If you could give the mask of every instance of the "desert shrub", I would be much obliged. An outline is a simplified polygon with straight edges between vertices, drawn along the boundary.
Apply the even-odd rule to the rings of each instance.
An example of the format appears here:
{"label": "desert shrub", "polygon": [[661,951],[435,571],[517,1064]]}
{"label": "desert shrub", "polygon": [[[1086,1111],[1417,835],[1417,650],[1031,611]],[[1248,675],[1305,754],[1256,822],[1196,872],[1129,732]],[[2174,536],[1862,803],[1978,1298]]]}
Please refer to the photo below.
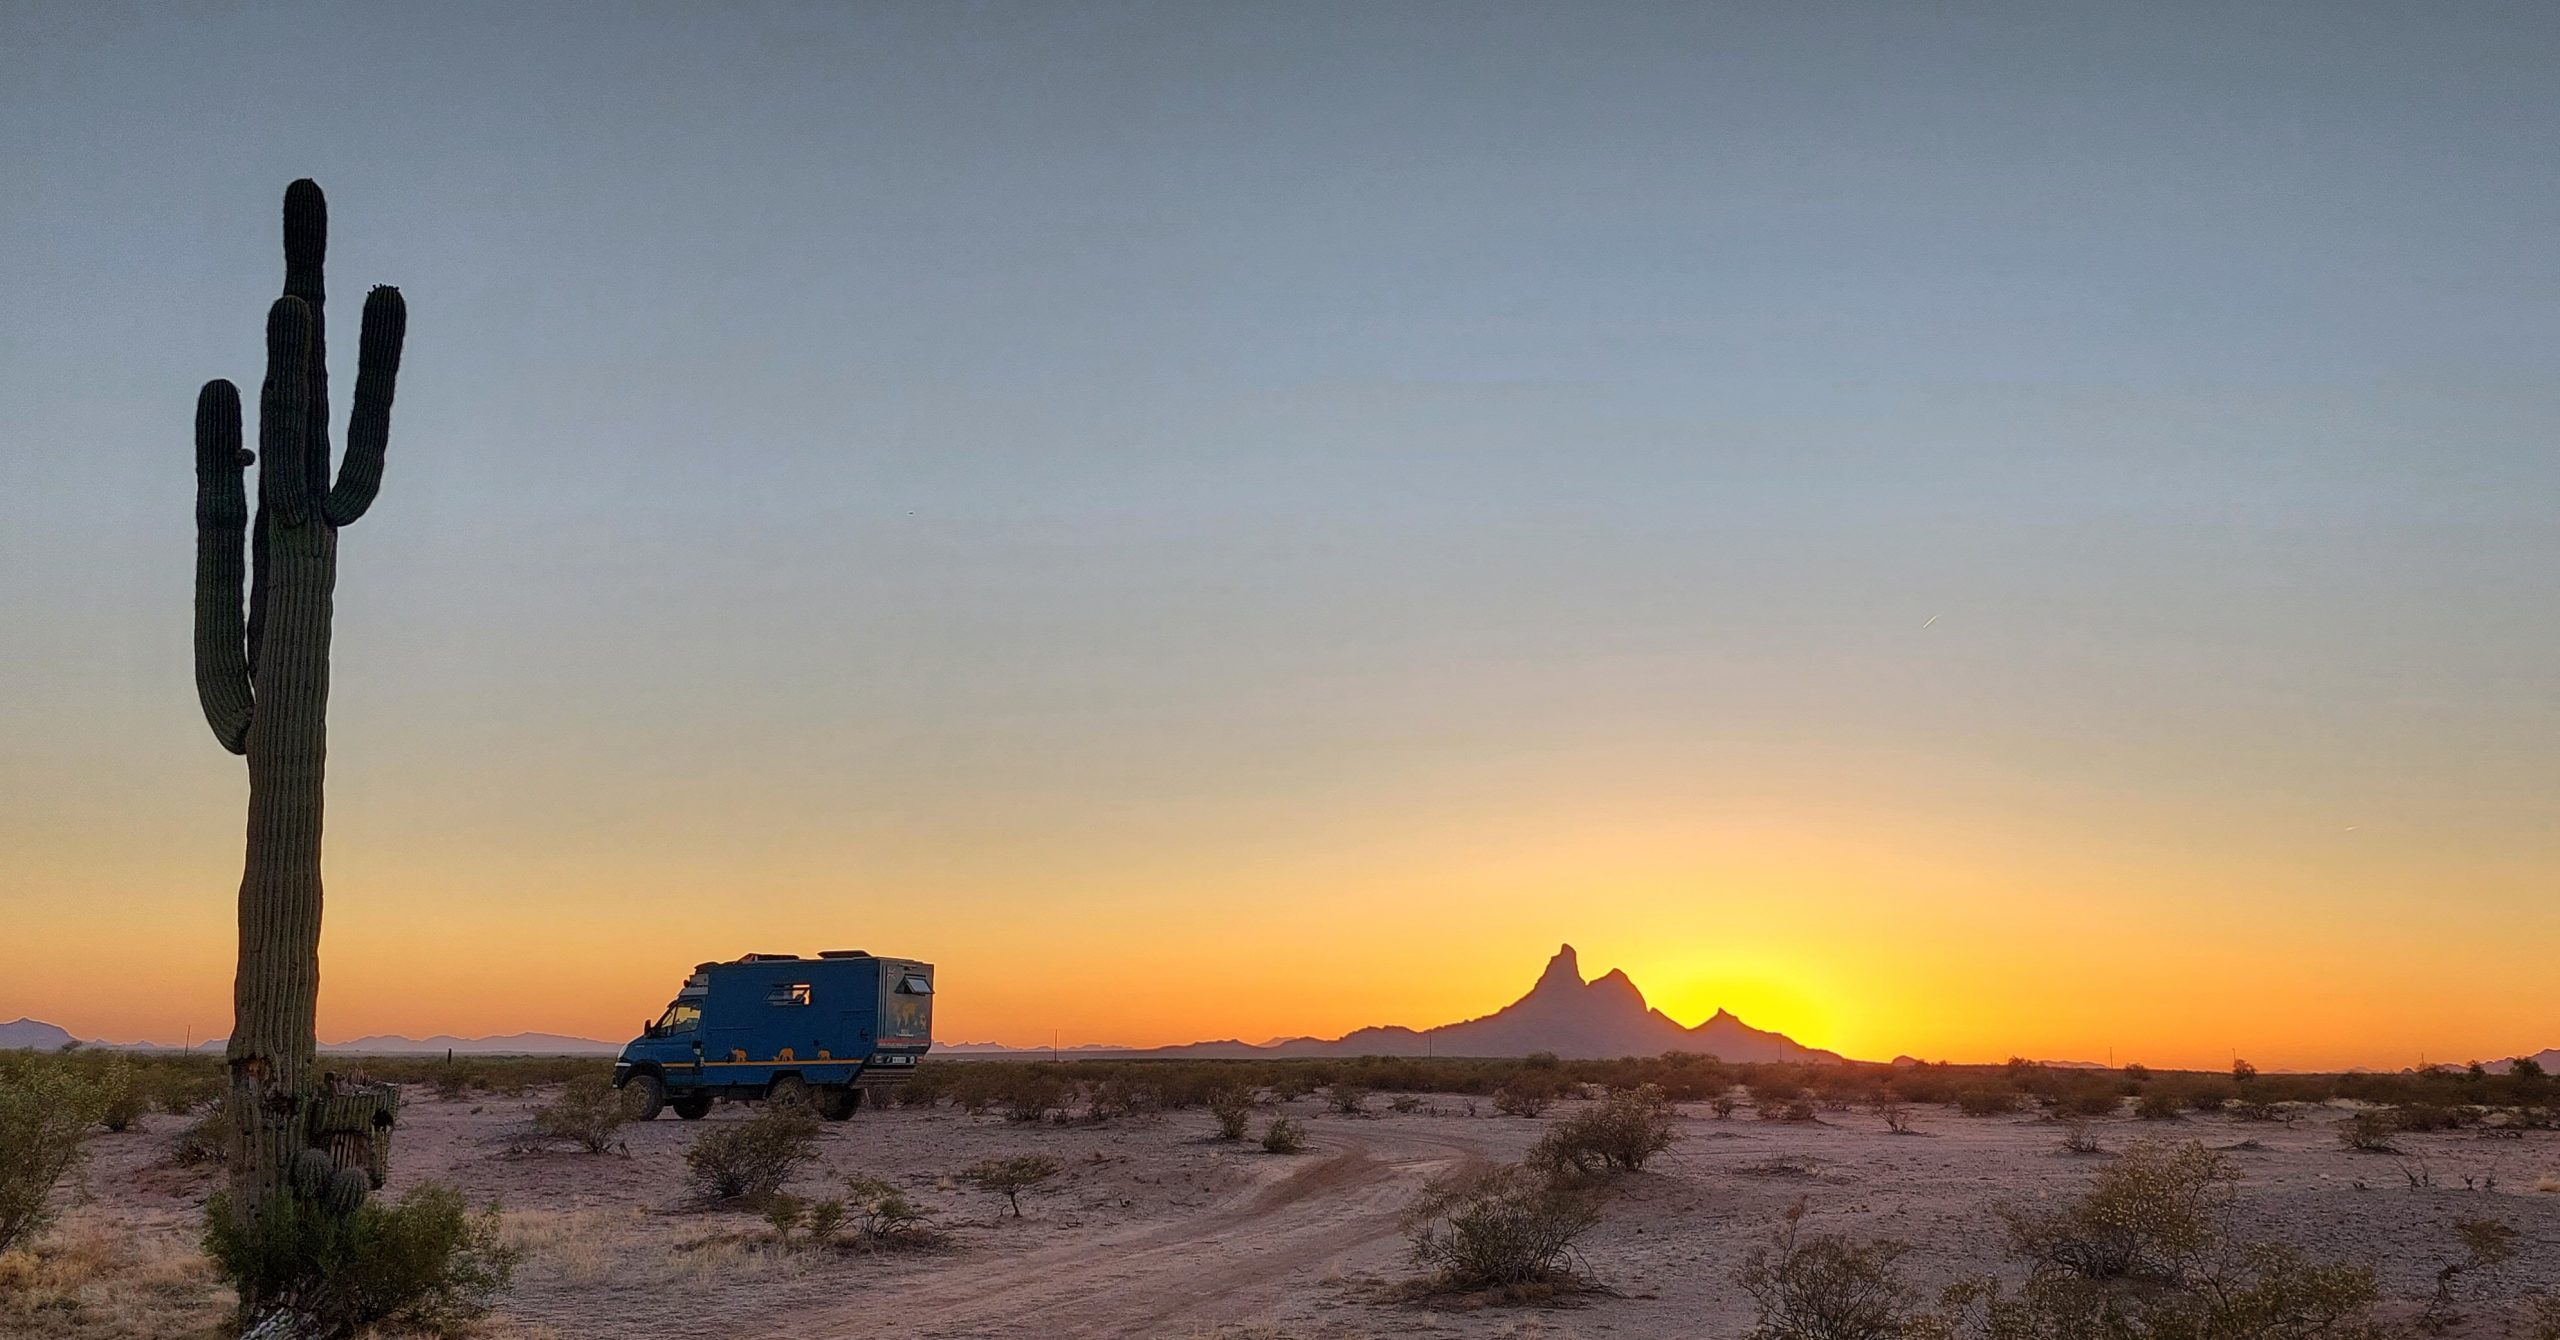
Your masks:
{"label": "desert shrub", "polygon": [[2138,1062],[2131,1062],[2122,1067],[2122,1073],[2127,1080],[2138,1084],[2149,1079],[2152,1074],[2148,1066]]}
{"label": "desert shrub", "polygon": [[2358,1112],[2338,1123],[2337,1132],[2340,1143],[2351,1149],[2366,1152],[2396,1152],[2393,1137],[2401,1130],[2395,1111],[2379,1109]]}
{"label": "desert shrub", "polygon": [[1648,1087],[1614,1093],[1550,1126],[1532,1151],[1531,1161],[1552,1170],[1591,1173],[1610,1169],[1638,1171],[1651,1156],[1669,1147],[1678,1137],[1673,1110],[1658,1088]]}
{"label": "desert shrub", "polygon": [[895,1106],[929,1108],[934,1107],[950,1094],[952,1087],[950,1067],[928,1064],[919,1066],[905,1082],[890,1087],[888,1094],[890,1100]]}
{"label": "desert shrub", "polygon": [[2135,1103],[2135,1115],[2140,1119],[2150,1121],[2175,1120],[2180,1118],[2184,1105],[2175,1093],[2165,1088],[2149,1088],[2140,1094]]}
{"label": "desert shrub", "polygon": [[2231,1069],[2231,1076],[2235,1082],[2244,1084],[2257,1078],[2259,1072],[2253,1064],[2244,1059],[2235,1059]]}
{"label": "desert shrub", "polygon": [[2134,1278],[2172,1283],[2188,1279],[2198,1261],[2218,1240],[2220,1215],[2237,1175],[2226,1158],[2202,1145],[2143,1142],[2129,1147],[2117,1162],[2100,1171],[2080,1201],[2055,1211],[2003,1210],[2015,1250],[2041,1272],[2095,1280]]}
{"label": "desert shrub", "polygon": [[222,1073],[212,1068],[172,1067],[159,1073],[151,1087],[153,1101],[163,1111],[172,1115],[185,1115],[209,1103],[219,1100],[225,1088]]}
{"label": "desert shrub", "polygon": [[207,1206],[206,1249],[221,1276],[247,1295],[265,1298],[314,1322],[319,1334],[341,1337],[374,1325],[452,1334],[487,1312],[509,1284],[520,1253],[503,1243],[500,1213],[494,1204],[474,1215],[458,1190],[422,1183],[393,1204],[370,1198],[346,1216],[331,1215],[296,1197],[273,1202],[245,1227],[233,1221],[226,1194],[217,1194]]}
{"label": "desert shrub", "polygon": [[799,1104],[767,1104],[750,1119],[704,1131],[686,1151],[685,1160],[699,1187],[717,1199],[760,1201],[775,1192],[800,1164],[816,1158],[820,1117]]}
{"label": "desert shrub", "polygon": [[1364,1112],[1369,1091],[1366,1087],[1355,1083],[1339,1081],[1327,1087],[1326,1096],[1327,1106],[1333,1111],[1346,1115],[1356,1115]]}
{"label": "desert shrub", "polygon": [[616,1146],[620,1129],[633,1118],[635,1097],[631,1090],[614,1088],[605,1074],[586,1074],[568,1082],[557,1097],[534,1114],[534,1126],[542,1134],[575,1142],[591,1153],[603,1153]]}
{"label": "desert shrub", "polygon": [[1505,1082],[1494,1091],[1491,1104],[1496,1113],[1535,1119],[1544,1114],[1554,1099],[1554,1084],[1543,1075],[1525,1074]]}
{"label": "desert shrub", "polygon": [[2015,1113],[2023,1104],[2023,1096],[2016,1089],[1983,1085],[1958,1090],[1955,1095],[1956,1106],[1964,1115],[1976,1117],[1990,1117]]}
{"label": "desert shrub", "polygon": [[2383,1340],[2387,1334],[2370,1317],[2379,1294],[2372,1272],[2359,1266],[2310,1262],[2283,1247],[2253,1245],[2210,1280],[2190,1287],[2128,1289],[2062,1274],[2038,1275],[2014,1292],[1988,1279],[1968,1281],[1948,1291],[1944,1312],[1914,1334],[1975,1340]]}
{"label": "desert shrub", "polygon": [[808,1215],[808,1205],[801,1197],[785,1193],[776,1192],[765,1197],[762,1206],[764,1218],[775,1230],[777,1242],[789,1246],[791,1232],[806,1223]]}
{"label": "desert shrub", "polygon": [[2253,1097],[2245,1097],[2228,1104],[2226,1111],[2234,1121],[2252,1123],[2269,1123],[2285,1120],[2288,1110],[2285,1104]]}
{"label": "desert shrub", "polygon": [[913,1204],[902,1189],[880,1179],[854,1176],[847,1181],[848,1201],[857,1243],[867,1249],[897,1248],[922,1244],[932,1237],[929,1212]]}
{"label": "desert shrub", "polygon": [[93,1075],[63,1059],[0,1051],[0,1252],[43,1228],[49,1219],[48,1201],[53,1186],[83,1159],[88,1129],[100,1120],[113,1094]]}
{"label": "desert shrub", "polygon": [[1449,1290],[1551,1288],[1575,1283],[1574,1245],[1598,1221],[1598,1200],[1592,1192],[1559,1182],[1528,1165],[1507,1165],[1434,1179],[1404,1217],[1413,1261],[1428,1272],[1431,1286]]}
{"label": "desert shrub", "polygon": [[2456,1130],[2479,1126],[2485,1113],[2479,1107],[2463,1105],[2454,1106],[2418,1102],[2395,1105],[2391,1110],[2391,1116],[2398,1130],[2412,1132],[2429,1132]]}
{"label": "desert shrub", "polygon": [[1872,1100],[1870,1106],[1872,1112],[1883,1120],[1888,1130],[1895,1134],[1908,1134],[1913,1130],[1914,1114],[1911,1105],[1888,1090]]}
{"label": "desert shrub", "polygon": [[2101,1153],[2102,1148],[2094,1131],[2087,1120],[2076,1116],[2062,1120],[2063,1135],[2061,1144],[2064,1152],[2083,1155]]}
{"label": "desert shrub", "polygon": [[1207,1099],[1207,1106],[1217,1125],[1219,1140],[1238,1141],[1245,1137],[1253,1108],[1253,1091],[1244,1085],[1229,1085],[1213,1091]]}
{"label": "desert shrub", "polygon": [[1715,1118],[1721,1120],[1730,1118],[1739,1106],[1739,1101],[1733,1093],[1727,1091],[1717,1093],[1708,1100],[1709,1107]]}
{"label": "desert shrub", "polygon": [[830,1245],[844,1224],[847,1214],[846,1202],[842,1198],[828,1197],[809,1203],[807,1211],[807,1227],[810,1241],[822,1247]]}
{"label": "desert shrub", "polygon": [[171,1137],[167,1154],[168,1161],[177,1167],[218,1166],[227,1162],[231,1129],[228,1112],[218,1106],[206,1111]]}
{"label": "desert shrub", "polygon": [[1008,1076],[995,1095],[1008,1120],[1034,1123],[1046,1120],[1051,1112],[1063,1110],[1074,1096],[1075,1086],[1058,1074],[1045,1069],[1033,1069]]}
{"label": "desert shrub", "polygon": [[1898,1261],[1908,1248],[1890,1241],[1861,1242],[1839,1235],[1806,1235],[1801,1230],[1808,1203],[1800,1199],[1787,1213],[1769,1245],[1753,1249],[1734,1278],[1754,1302],[1756,1321],[1749,1340],[1893,1340],[1914,1334],[1907,1314],[1914,1301],[1913,1292],[1899,1273]]}
{"label": "desert shrub", "polygon": [[987,1191],[1003,1196],[1014,1217],[1021,1217],[1019,1195],[1054,1176],[1062,1169],[1056,1160],[1045,1156],[1023,1155],[981,1162],[958,1173],[959,1179]]}
{"label": "desert shrub", "polygon": [[1297,1122],[1285,1116],[1275,1115],[1266,1127],[1260,1144],[1266,1152],[1284,1154],[1296,1153],[1305,1149],[1307,1144],[1303,1129]]}
{"label": "desert shrub", "polygon": [[1818,1120],[1815,1105],[1810,1097],[1800,1095],[1793,1097],[1761,1102],[1756,1109],[1759,1120],[1792,1123],[1810,1123]]}
{"label": "desert shrub", "polygon": [[150,1109],[150,1096],[143,1079],[119,1062],[103,1070],[94,1080],[104,1094],[98,1121],[108,1132],[127,1132]]}
{"label": "desert shrub", "polygon": [[2047,1106],[2052,1113],[2061,1117],[2103,1118],[2113,1116],[2122,1105],[2122,1094],[2112,1086],[2076,1085],[2057,1090],[2048,1097]]}

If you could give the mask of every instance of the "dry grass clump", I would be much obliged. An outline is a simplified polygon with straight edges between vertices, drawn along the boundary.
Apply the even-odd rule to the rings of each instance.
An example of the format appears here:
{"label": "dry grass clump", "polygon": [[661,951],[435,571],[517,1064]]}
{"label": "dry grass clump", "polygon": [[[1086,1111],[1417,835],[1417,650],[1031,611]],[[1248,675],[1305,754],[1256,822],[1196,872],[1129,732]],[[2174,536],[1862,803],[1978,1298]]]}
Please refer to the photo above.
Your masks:
{"label": "dry grass clump", "polygon": [[1545,1169],[1519,1163],[1435,1178],[1405,1216],[1411,1259],[1428,1274],[1416,1284],[1422,1293],[1469,1294],[1505,1302],[1535,1301],[1585,1287],[1575,1243],[1599,1221],[1599,1198],[1593,1191],[1554,1177]]}
{"label": "dry grass clump", "polygon": [[612,1283],[616,1274],[617,1247],[645,1236],[646,1215],[635,1208],[616,1211],[590,1210],[512,1210],[503,1214],[504,1241],[531,1270],[572,1288],[600,1288]]}
{"label": "dry grass clump", "polygon": [[0,1334],[63,1340],[167,1340],[224,1335],[235,1303],[231,1291],[216,1280],[212,1265],[190,1237],[171,1232],[135,1231],[77,1215],[42,1242],[0,1255]]}

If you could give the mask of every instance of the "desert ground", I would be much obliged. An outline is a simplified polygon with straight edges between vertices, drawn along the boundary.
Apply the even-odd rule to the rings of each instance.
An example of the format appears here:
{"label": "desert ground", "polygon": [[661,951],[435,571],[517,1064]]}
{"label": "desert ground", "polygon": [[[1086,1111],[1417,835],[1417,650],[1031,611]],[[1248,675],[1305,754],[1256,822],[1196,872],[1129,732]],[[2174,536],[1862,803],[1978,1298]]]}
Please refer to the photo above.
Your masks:
{"label": "desert ground", "polygon": [[[870,1108],[823,1131],[821,1157],[792,1178],[793,1191],[823,1196],[853,1175],[893,1181],[933,1212],[942,1240],[927,1250],[780,1249],[756,1212],[710,1205],[686,1178],[685,1145],[754,1109],[724,1105],[701,1123],[664,1118],[624,1128],[626,1151],[595,1155],[537,1135],[530,1118],[549,1092],[445,1099],[411,1088],[390,1191],[431,1178],[498,1202],[525,1258],[511,1294],[479,1333],[504,1340],[757,1334],[802,1336],[1717,1337],[1742,1335],[1751,1315],[1733,1271],[1801,1197],[1813,1227],[1902,1240],[1914,1280],[1929,1289],[1966,1273],[2009,1271],[1994,1206],[2073,1195],[2113,1153],[2140,1139],[2196,1140],[2227,1151],[2244,1171],[2236,1219],[2247,1234],[2375,1266],[2388,1295],[2412,1301],[2430,1293],[2464,1219],[2492,1218],[2519,1230],[2517,1256],[2492,1278],[2465,1279],[2459,1336],[2523,1335],[2524,1295],[2560,1283],[2560,1132],[2443,1132],[2402,1136],[2397,1156],[2343,1148],[2328,1110],[2286,1123],[2239,1123],[2218,1115],[2092,1123],[2103,1153],[2064,1153],[2057,1122],[2026,1114],[1980,1119],[1930,1105],[1904,1135],[1864,1112],[1826,1112],[1817,1123],[1770,1122],[1683,1105],[1679,1141],[1643,1172],[1613,1177],[1605,1216],[1581,1248],[1599,1288],[1556,1305],[1471,1307],[1410,1300],[1400,1213],[1432,1174],[1520,1157],[1571,1101],[1537,1119],[1494,1115],[1482,1099],[1424,1096],[1417,1110],[1338,1114],[1313,1097],[1280,1104],[1312,1137],[1302,1154],[1220,1141],[1200,1111],[1039,1125],[944,1108]],[[56,1257],[87,1260],[98,1277],[76,1329],[82,1336],[216,1335],[226,1298],[192,1249],[203,1203],[218,1175],[167,1163],[168,1140],[184,1119],[155,1113],[132,1131],[98,1136],[53,1238]],[[955,1182],[952,1172],[979,1160],[1025,1153],[1052,1156],[1065,1170],[1006,1217],[1001,1198]],[[18,1334],[72,1334],[67,1313],[8,1318]]]}

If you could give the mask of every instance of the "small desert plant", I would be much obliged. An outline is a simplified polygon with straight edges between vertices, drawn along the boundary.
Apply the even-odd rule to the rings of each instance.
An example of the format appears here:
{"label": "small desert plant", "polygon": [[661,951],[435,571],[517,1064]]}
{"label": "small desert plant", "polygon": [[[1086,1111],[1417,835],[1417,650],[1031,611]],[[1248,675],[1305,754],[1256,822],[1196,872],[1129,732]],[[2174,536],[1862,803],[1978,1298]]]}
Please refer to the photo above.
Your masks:
{"label": "small desert plant", "polygon": [[104,1093],[104,1100],[98,1121],[108,1132],[125,1133],[149,1110],[150,1096],[142,1081],[119,1061],[95,1076],[94,1081]]}
{"label": "small desert plant", "polygon": [[910,1201],[904,1191],[881,1179],[853,1176],[847,1183],[850,1209],[854,1218],[856,1240],[862,1247],[873,1249],[905,1246],[927,1241],[931,1235],[930,1214]]}
{"label": "small desert plant", "polygon": [[1330,1109],[1343,1115],[1358,1115],[1365,1111],[1369,1091],[1366,1087],[1346,1081],[1340,1081],[1329,1086],[1326,1093],[1326,1102]]}
{"label": "small desert plant", "polygon": [[2119,1161],[2099,1172],[2082,1200],[2056,1211],[2003,1210],[2016,1251],[2040,1272],[2094,1280],[2133,1278],[2169,1282],[2184,1281],[2219,1237],[2219,1218],[2237,1174],[2226,1158],[2202,1145],[2143,1142],[2129,1147]]}
{"label": "small desert plant", "polygon": [[1052,1112],[1064,1109],[1074,1096],[1074,1086],[1062,1077],[1045,1070],[1032,1070],[1010,1076],[996,1097],[1010,1121],[1037,1123],[1046,1120]]}
{"label": "small desert plant", "polygon": [[616,1146],[620,1129],[634,1117],[634,1093],[613,1088],[607,1076],[591,1073],[569,1081],[555,1099],[534,1114],[534,1127],[546,1135],[575,1142],[591,1153],[604,1153]]}
{"label": "small desert plant", "polygon": [[982,1162],[965,1169],[958,1174],[959,1179],[987,1191],[1003,1196],[1010,1211],[1016,1217],[1022,1217],[1018,1196],[1055,1176],[1062,1169],[1055,1159],[1044,1156],[1024,1155]]}
{"label": "small desert plant", "polygon": [[2494,1278],[2497,1271],[2516,1256],[2517,1230],[2506,1224],[2493,1220],[2473,1218],[2461,1221],[2454,1227],[2463,1255],[2438,1268],[2434,1291],[2422,1314],[2422,1321],[2431,1329],[2442,1329],[2460,1319],[2456,1303],[2455,1283],[2463,1276],[2476,1273]]}
{"label": "small desert plant", "polygon": [[807,1203],[795,1195],[777,1192],[764,1197],[763,1208],[764,1219],[775,1229],[777,1242],[788,1247],[791,1232],[805,1223],[808,1211]]}
{"label": "small desert plant", "polygon": [[1976,1086],[1957,1091],[1954,1101],[1960,1112],[1967,1116],[1986,1117],[2005,1115],[2016,1112],[2023,1105],[2023,1095],[2010,1087]]}
{"label": "small desert plant", "polygon": [[1555,1123],[1542,1137],[1532,1153],[1532,1161],[1552,1169],[1588,1173],[1610,1169],[1638,1171],[1651,1156],[1669,1147],[1678,1137],[1673,1111],[1659,1088],[1649,1085],[1615,1092],[1587,1108]]}
{"label": "small desert plant", "polygon": [[2129,1290],[2067,1274],[2038,1274],[2013,1293],[1991,1279],[1968,1280],[1947,1291],[1943,1312],[1906,1333],[1931,1340],[1963,1336],[1971,1340],[2383,1340],[2387,1334],[2369,1318],[2379,1293],[2371,1271],[2359,1266],[2310,1262],[2282,1247],[2259,1245],[2245,1249],[2237,1260],[2197,1286]]}
{"label": "small desert plant", "polygon": [[2099,1141],[2093,1129],[2087,1120],[2077,1117],[2063,1120],[2062,1150],[2069,1153],[2085,1155],[2103,1152]]}
{"label": "small desert plant", "polygon": [[1412,1094],[1400,1094],[1390,1100],[1389,1104],[1390,1110],[1400,1114],[1408,1114],[1422,1110],[1423,1100],[1420,1096]]}
{"label": "small desert plant", "polygon": [[2136,1100],[2135,1115],[2142,1120],[2155,1121],[2180,1119],[2184,1105],[2176,1093],[2164,1088],[2147,1088]]}
{"label": "small desert plant", "polygon": [[1799,1095],[1793,1097],[1763,1100],[1757,1105],[1756,1114],[1761,1121],[1803,1124],[1816,1122],[1818,1118],[1815,1102],[1809,1097]]}
{"label": "small desert plant", "polygon": [[1914,1114],[1910,1104],[1886,1092],[1872,1100],[1870,1106],[1872,1112],[1883,1120],[1888,1130],[1895,1134],[1907,1134],[1913,1131]]}
{"label": "small desert plant", "polygon": [[1226,1085],[1213,1090],[1207,1096],[1206,1105],[1217,1124],[1219,1140],[1238,1141],[1245,1137],[1253,1108],[1253,1089],[1242,1085]]}
{"label": "small desert plant", "polygon": [[1728,1091],[1715,1094],[1707,1101],[1711,1111],[1718,1120],[1730,1119],[1739,1106],[1739,1101],[1733,1093]]}
{"label": "small desert plant", "polygon": [[167,1156],[169,1162],[177,1167],[218,1166],[227,1162],[230,1130],[228,1115],[219,1105],[206,1111],[170,1137]]}
{"label": "small desert plant", "polygon": [[488,1311],[510,1282],[520,1253],[504,1243],[497,1206],[473,1215],[458,1190],[422,1183],[392,1205],[377,1198],[365,1200],[350,1215],[334,1215],[303,1199],[290,1197],[270,1202],[245,1226],[229,1212],[227,1194],[216,1195],[207,1207],[206,1249],[221,1275],[248,1297],[261,1298],[312,1323],[312,1333],[342,1337],[375,1325],[454,1334]]}
{"label": "small desert plant", "polygon": [[821,1247],[830,1245],[846,1219],[847,1211],[846,1203],[842,1198],[826,1197],[808,1204],[807,1223],[809,1241]]}
{"label": "small desert plant", "polygon": [[1754,1302],[1757,1321],[1749,1340],[1894,1340],[1914,1333],[1904,1314],[1915,1300],[1897,1265],[1907,1248],[1891,1241],[1861,1242],[1838,1235],[1805,1235],[1801,1228],[1808,1204],[1800,1198],[1788,1212],[1770,1244],[1752,1251],[1735,1279]]}
{"label": "small desert plant", "polygon": [[48,1201],[53,1186],[84,1158],[88,1129],[100,1120],[112,1096],[92,1075],[66,1062],[20,1053],[0,1053],[0,1252],[42,1228],[49,1218]]}
{"label": "small desert plant", "polygon": [[1557,1182],[1541,1170],[1525,1165],[1508,1165],[1433,1180],[1405,1217],[1412,1259],[1431,1273],[1431,1286],[1447,1290],[1550,1288],[1575,1284],[1574,1245],[1599,1219],[1598,1199],[1592,1192]]}
{"label": "small desert plant", "polygon": [[1493,1111],[1500,1114],[1532,1118],[1542,1116],[1554,1100],[1554,1085],[1542,1074],[1523,1074],[1503,1083],[1495,1089],[1492,1098]]}
{"label": "small desert plant", "polygon": [[695,1180],[708,1194],[723,1200],[743,1199],[759,1201],[774,1193],[800,1164],[816,1158],[820,1118],[803,1104],[767,1105],[750,1119],[703,1132],[686,1151],[685,1160]]}
{"label": "small desert plant", "polygon": [[1268,1153],[1287,1154],[1300,1152],[1306,1148],[1307,1143],[1303,1128],[1295,1121],[1285,1116],[1274,1116],[1266,1127],[1261,1143],[1262,1148]]}
{"label": "small desert plant", "polygon": [[2348,1148],[2364,1152],[2397,1152],[2392,1137],[2401,1130],[2396,1114],[2389,1110],[2366,1110],[2354,1114],[2338,1124],[2337,1132],[2340,1142]]}

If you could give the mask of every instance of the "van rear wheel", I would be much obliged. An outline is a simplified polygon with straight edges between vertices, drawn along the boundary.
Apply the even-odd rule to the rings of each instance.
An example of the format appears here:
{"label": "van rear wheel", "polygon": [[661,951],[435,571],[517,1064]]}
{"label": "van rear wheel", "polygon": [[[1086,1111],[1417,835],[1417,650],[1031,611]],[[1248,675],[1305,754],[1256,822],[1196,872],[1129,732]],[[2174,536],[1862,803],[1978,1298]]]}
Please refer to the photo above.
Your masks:
{"label": "van rear wheel", "polygon": [[633,1120],[644,1121],[655,1119],[666,1104],[666,1088],[661,1078],[654,1074],[643,1073],[632,1077],[625,1086]]}
{"label": "van rear wheel", "polygon": [[831,1122],[839,1122],[850,1118],[859,1107],[862,1095],[860,1089],[847,1085],[828,1085],[817,1089],[817,1112],[824,1119]]}
{"label": "van rear wheel", "polygon": [[711,1095],[697,1093],[684,1095],[671,1099],[670,1105],[677,1116],[684,1121],[700,1120],[711,1110],[713,1099]]}

